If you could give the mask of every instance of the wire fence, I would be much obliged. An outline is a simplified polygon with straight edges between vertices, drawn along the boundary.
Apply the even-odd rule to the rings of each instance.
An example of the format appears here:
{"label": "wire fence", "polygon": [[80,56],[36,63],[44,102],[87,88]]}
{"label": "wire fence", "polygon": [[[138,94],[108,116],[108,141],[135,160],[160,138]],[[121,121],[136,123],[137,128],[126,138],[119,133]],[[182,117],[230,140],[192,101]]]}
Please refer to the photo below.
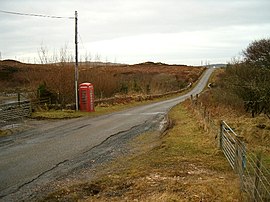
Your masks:
{"label": "wire fence", "polygon": [[192,108],[196,113],[200,115],[202,120],[201,125],[204,129],[217,135],[215,137],[218,141],[218,145],[221,150],[232,168],[239,177],[240,184],[242,196],[245,201],[260,202],[270,201],[270,169],[263,165],[262,152],[256,153],[248,150],[243,140],[243,137],[238,136],[232,128],[224,121],[217,121],[212,118],[211,115],[203,104],[198,102],[198,96],[194,97],[196,98],[191,97],[191,103]]}
{"label": "wire fence", "polygon": [[201,122],[199,123],[202,128],[208,132],[214,134],[215,136],[215,138],[217,138],[219,129],[219,123],[215,120],[212,117],[211,113],[207,110],[206,106],[204,106],[200,101],[199,103],[198,95],[196,95],[196,97],[191,96],[191,106],[195,114],[196,112],[201,118]]}
{"label": "wire fence", "polygon": [[241,187],[246,197],[250,201],[260,202],[263,201],[270,201],[270,180],[269,182],[270,176],[269,169],[266,168],[262,163],[262,158],[261,153],[257,154],[252,153],[248,153],[246,156],[245,166],[242,172],[237,174],[242,175],[241,180]]}

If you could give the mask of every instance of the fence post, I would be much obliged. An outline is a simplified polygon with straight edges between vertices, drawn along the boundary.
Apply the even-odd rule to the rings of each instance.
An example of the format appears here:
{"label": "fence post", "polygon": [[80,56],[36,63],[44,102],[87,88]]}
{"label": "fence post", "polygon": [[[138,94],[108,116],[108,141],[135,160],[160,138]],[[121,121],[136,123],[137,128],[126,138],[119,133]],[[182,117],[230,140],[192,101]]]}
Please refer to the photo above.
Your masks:
{"label": "fence post", "polygon": [[33,111],[32,112],[33,108],[33,104],[32,101],[29,101],[29,109],[30,113],[29,116],[31,116]]}
{"label": "fence post", "polygon": [[191,93],[190,100],[191,100],[192,110],[194,110],[194,102],[193,95]]}
{"label": "fence post", "polygon": [[21,99],[21,95],[20,92],[17,93],[18,97],[18,103],[20,104]]}
{"label": "fence post", "polygon": [[206,119],[206,115],[207,111],[206,110],[206,106],[204,106],[203,113],[203,118]]}
{"label": "fence post", "polygon": [[220,123],[220,127],[219,140],[219,146],[222,151],[223,149],[223,144],[222,146],[223,136],[223,122],[221,119]]}
{"label": "fence post", "polygon": [[256,200],[257,202],[260,196],[259,189],[260,176],[261,160],[261,151],[258,155],[257,153],[256,160],[255,176],[254,189],[254,196],[253,201],[255,202]]}

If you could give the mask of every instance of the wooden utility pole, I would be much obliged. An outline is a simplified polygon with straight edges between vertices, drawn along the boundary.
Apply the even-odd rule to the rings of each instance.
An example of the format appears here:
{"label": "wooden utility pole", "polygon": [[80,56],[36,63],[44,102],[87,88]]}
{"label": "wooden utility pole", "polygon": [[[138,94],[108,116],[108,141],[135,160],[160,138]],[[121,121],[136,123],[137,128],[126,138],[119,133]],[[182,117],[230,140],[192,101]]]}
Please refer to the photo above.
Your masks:
{"label": "wooden utility pole", "polygon": [[75,11],[75,93],[76,107],[76,111],[78,111],[78,75],[79,77],[78,70],[78,27],[77,23],[78,19],[77,11]]}

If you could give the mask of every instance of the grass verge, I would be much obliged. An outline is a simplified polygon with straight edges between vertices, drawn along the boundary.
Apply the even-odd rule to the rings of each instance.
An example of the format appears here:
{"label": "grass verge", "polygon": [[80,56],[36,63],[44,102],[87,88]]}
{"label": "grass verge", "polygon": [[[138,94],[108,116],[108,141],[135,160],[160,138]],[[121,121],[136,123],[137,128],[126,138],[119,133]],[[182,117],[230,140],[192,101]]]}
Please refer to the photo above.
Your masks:
{"label": "grass verge", "polygon": [[31,118],[38,119],[64,119],[77,118],[85,116],[96,116],[108,114],[113,112],[120,111],[130,108],[143,105],[154,103],[174,98],[182,95],[186,93],[187,91],[173,95],[169,96],[165,96],[161,98],[157,98],[152,100],[142,101],[133,101],[129,103],[119,104],[100,106],[96,106],[95,108],[95,112],[83,112],[79,111],[77,112],[73,110],[52,110],[46,111],[48,110],[43,110],[37,111],[32,113]]}
{"label": "grass verge", "polygon": [[45,111],[47,110],[41,111],[37,111],[33,113],[32,112],[31,118],[38,119],[64,119],[77,118],[85,116],[90,116],[94,117],[96,116],[103,115],[111,113],[118,111],[124,110],[129,108],[139,106],[145,104],[150,104],[150,103],[159,101],[161,100],[157,100],[153,101],[133,102],[126,104],[120,104],[104,106],[96,106],[95,108],[95,112],[85,112],[70,110],[53,110]]}
{"label": "grass verge", "polygon": [[37,111],[32,113],[31,118],[38,119],[64,119],[77,118],[85,116],[95,116],[107,114],[117,111],[123,110],[128,108],[132,106],[132,104],[126,105],[121,104],[119,105],[114,105],[106,107],[101,107],[99,106],[95,107],[95,112],[85,112],[70,110],[53,110],[45,111],[47,110],[41,111]]}
{"label": "grass verge", "polygon": [[96,180],[89,182],[82,182],[77,184],[73,184],[48,195],[44,200],[57,201],[77,200],[93,202],[94,201],[240,201],[239,194],[238,180],[221,152],[216,148],[214,138],[198,127],[197,122],[192,115],[182,105],[178,105],[170,112],[169,116],[173,120],[174,126],[168,130],[166,135],[161,135],[156,132],[148,133],[143,134],[136,138],[129,145],[133,154],[121,158],[102,167],[102,173]]}

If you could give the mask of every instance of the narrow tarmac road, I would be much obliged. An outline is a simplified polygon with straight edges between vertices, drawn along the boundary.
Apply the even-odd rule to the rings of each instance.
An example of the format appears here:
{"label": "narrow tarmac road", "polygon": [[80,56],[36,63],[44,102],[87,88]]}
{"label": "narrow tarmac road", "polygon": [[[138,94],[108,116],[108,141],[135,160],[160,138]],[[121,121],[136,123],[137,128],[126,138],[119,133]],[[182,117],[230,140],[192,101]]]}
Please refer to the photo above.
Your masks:
{"label": "narrow tarmac road", "polygon": [[23,187],[32,183],[41,176],[49,172],[53,172],[54,169],[59,168],[60,165],[78,158],[85,153],[95,147],[101,144],[109,138],[117,134],[130,132],[133,128],[144,125],[147,121],[148,125],[144,130],[148,130],[152,124],[158,120],[161,121],[161,117],[165,117],[170,108],[193,95],[199,94],[206,85],[213,69],[207,69],[195,88],[185,95],[169,100],[143,106],[132,108],[127,110],[93,118],[82,118],[58,121],[50,121],[31,129],[25,131],[20,134],[15,135],[11,138],[0,138],[0,200],[5,201],[9,195],[17,192]]}

